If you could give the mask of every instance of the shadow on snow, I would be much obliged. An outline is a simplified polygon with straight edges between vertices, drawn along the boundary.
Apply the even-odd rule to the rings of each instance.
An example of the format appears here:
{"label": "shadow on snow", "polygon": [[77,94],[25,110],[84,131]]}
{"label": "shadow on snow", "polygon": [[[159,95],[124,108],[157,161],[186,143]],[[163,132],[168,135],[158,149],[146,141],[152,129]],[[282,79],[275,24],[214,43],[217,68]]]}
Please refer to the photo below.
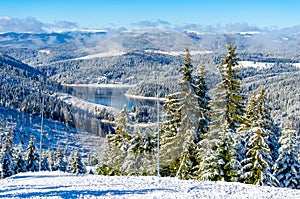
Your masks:
{"label": "shadow on snow", "polygon": [[158,191],[177,192],[176,190],[170,189],[156,188],[158,189],[151,189],[131,190],[81,190],[66,190],[58,191],[52,190],[54,191],[40,192],[35,192],[35,191],[27,193],[7,194],[4,196],[8,198],[13,198],[17,197],[21,198],[42,197],[44,198],[56,196],[62,198],[75,198],[79,196],[114,196],[127,195],[142,194],[146,194]]}

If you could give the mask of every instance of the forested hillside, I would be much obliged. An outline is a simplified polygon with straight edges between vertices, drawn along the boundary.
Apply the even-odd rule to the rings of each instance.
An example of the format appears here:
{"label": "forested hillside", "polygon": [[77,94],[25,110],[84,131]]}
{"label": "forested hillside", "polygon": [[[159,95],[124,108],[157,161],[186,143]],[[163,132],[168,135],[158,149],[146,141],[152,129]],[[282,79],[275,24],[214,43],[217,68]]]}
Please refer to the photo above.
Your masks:
{"label": "forested hillside", "polygon": [[300,68],[295,66],[291,63],[276,63],[271,67],[269,67],[258,70],[259,69],[253,67],[249,68],[241,69],[244,76],[242,87],[243,85],[243,92],[248,95],[257,92],[259,89],[264,88],[268,96],[268,102],[271,108],[272,117],[280,124],[286,124],[292,122],[294,126],[300,128],[300,120],[299,116],[300,114],[299,110],[300,108],[299,104],[300,100],[299,90],[300,86]]}
{"label": "forested hillside", "polygon": [[[1,55],[0,58],[0,74],[1,78],[0,91],[0,106],[3,107],[13,108],[23,112],[31,114],[34,116],[41,116],[43,111],[43,117],[62,122],[72,127],[76,127],[80,129],[85,130],[98,135],[101,134],[105,134],[110,125],[107,128],[106,125],[101,123],[100,119],[108,119],[113,120],[115,115],[104,108],[99,108],[96,112],[79,108],[66,102],[59,97],[63,87],[58,83],[48,78],[41,72],[19,61],[7,56]],[[91,128],[91,120],[95,120],[97,124],[96,127]],[[103,131],[102,132],[102,128],[107,130]]]}
{"label": "forested hillside", "polygon": [[[27,113],[30,113],[36,116],[41,114],[41,109],[44,109],[44,117],[56,120],[61,121],[74,126],[72,123],[72,117],[70,113],[70,107],[62,101],[57,100],[53,94],[60,90],[61,88],[59,84],[49,80],[45,77],[43,73],[25,64],[10,57],[1,55],[0,62],[1,66],[0,70],[1,78],[1,99],[0,97],[1,106],[6,107],[14,108]],[[42,105],[44,102],[44,106]]]}

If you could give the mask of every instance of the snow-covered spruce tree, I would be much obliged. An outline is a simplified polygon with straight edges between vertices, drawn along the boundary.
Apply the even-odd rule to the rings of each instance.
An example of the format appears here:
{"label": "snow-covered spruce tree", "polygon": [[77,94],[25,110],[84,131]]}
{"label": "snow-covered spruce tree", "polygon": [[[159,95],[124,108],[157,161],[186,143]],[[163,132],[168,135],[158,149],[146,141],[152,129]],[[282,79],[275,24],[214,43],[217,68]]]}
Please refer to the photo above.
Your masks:
{"label": "snow-covered spruce tree", "polygon": [[205,180],[220,181],[218,180],[233,181],[237,181],[239,177],[240,163],[240,157],[241,155],[237,149],[239,140],[239,136],[237,133],[237,129],[244,121],[243,117],[244,112],[243,97],[240,92],[241,79],[239,72],[236,68],[238,64],[235,52],[236,48],[229,44],[227,47],[228,53],[224,60],[219,67],[221,78],[221,82],[217,84],[209,106],[210,108],[210,122],[207,134],[204,139],[200,142],[200,146],[207,149],[205,154],[203,154],[203,161],[200,163],[198,172],[198,178]]}
{"label": "snow-covered spruce tree", "polygon": [[43,171],[50,171],[49,163],[48,160],[48,156],[47,152],[43,152],[41,159],[41,166],[40,170]]}
{"label": "snow-covered spruce tree", "polygon": [[243,169],[242,167],[243,173],[241,177],[244,181],[244,182],[248,184],[261,185],[274,186],[278,186],[279,184],[278,180],[273,176],[271,171],[272,161],[271,152],[268,145],[263,136],[265,134],[265,130],[262,126],[258,126],[250,129],[251,136],[247,145],[247,158],[242,161]]}
{"label": "snow-covered spruce tree", "polygon": [[142,132],[138,129],[136,129],[130,141],[129,142],[129,146],[127,151],[127,155],[121,168],[120,168],[122,172],[123,173],[127,175],[155,175],[156,171],[157,171],[156,164],[156,157],[155,149],[157,145],[155,135],[154,137],[153,132]]}
{"label": "snow-covered spruce tree", "polygon": [[116,170],[113,163],[112,155],[113,155],[112,152],[110,144],[107,138],[106,138],[101,151],[98,157],[98,163],[96,169],[96,174],[99,175],[103,175],[110,176],[119,175],[119,168],[117,169]]}
{"label": "snow-covered spruce tree", "polygon": [[46,154],[49,170],[50,171],[55,171],[54,161],[53,157],[53,153],[50,149],[48,150],[47,150]]}
{"label": "snow-covered spruce tree", "polygon": [[208,113],[210,109],[209,106],[210,97],[208,95],[208,90],[207,85],[205,79],[205,64],[202,62],[199,68],[198,73],[194,78],[193,81],[192,86],[198,99],[198,102],[200,109],[199,113],[197,135],[201,137],[197,138],[201,141],[207,132],[210,119]]}
{"label": "snow-covered spruce tree", "polygon": [[279,130],[272,120],[270,113],[270,109],[266,103],[267,99],[267,96],[264,90],[265,89],[261,89],[259,93],[254,95],[250,98],[247,106],[245,115],[244,117],[247,122],[239,129],[239,131],[242,136],[244,141],[246,142],[248,141],[251,134],[248,133],[248,130],[254,127],[255,128],[259,126],[263,128],[265,133],[265,134],[261,135],[263,136],[271,151],[271,155],[274,163],[278,157],[278,153],[279,143],[278,144],[279,136]]}
{"label": "snow-covered spruce tree", "polygon": [[14,157],[16,165],[15,173],[27,172],[26,171],[26,161],[24,160],[23,153],[23,148],[21,142],[15,154],[15,159]]}
{"label": "snow-covered spruce tree", "polygon": [[15,174],[16,166],[16,165],[13,158],[14,150],[12,144],[12,139],[8,132],[6,132],[5,135],[5,141],[3,145],[2,146],[0,157],[0,162],[2,166],[1,171],[1,176],[6,177],[8,177],[14,174]]}
{"label": "snow-covered spruce tree", "polygon": [[64,150],[62,150],[59,146],[57,150],[55,153],[55,159],[54,164],[55,170],[57,170],[65,172],[67,170],[67,166],[68,164],[66,160],[67,158],[66,159],[66,154]]}
{"label": "snow-covered spruce tree", "polygon": [[116,175],[123,174],[125,173],[121,173],[121,168],[126,158],[130,140],[132,139],[132,136],[130,132],[129,124],[130,124],[128,115],[126,105],[124,105],[116,121],[116,129],[114,134],[108,134],[106,137],[106,149],[103,154],[104,157],[100,157],[99,160],[100,158],[97,168],[97,173],[100,175]]}
{"label": "snow-covered spruce tree", "polygon": [[25,156],[26,166],[26,170],[31,172],[38,171],[39,169],[39,156],[36,150],[34,143],[33,138],[31,138],[28,145],[26,152],[26,158]]}
{"label": "snow-covered spruce tree", "polygon": [[86,168],[82,161],[80,153],[77,151],[78,152],[73,152],[70,157],[69,162],[67,169],[68,172],[76,174],[85,174],[87,172],[86,169]]}
{"label": "snow-covered spruce tree", "polygon": [[[210,98],[208,95],[208,90],[207,85],[205,79],[205,72],[204,74],[205,66],[202,60],[197,76],[195,76],[194,81],[195,82],[193,86],[196,94],[198,96],[199,104],[201,110],[200,113],[198,129],[197,131],[199,132],[198,135],[200,135],[200,141],[204,139],[205,139],[207,131],[208,131],[208,127],[210,119],[209,114],[210,109],[209,104]],[[200,164],[199,164],[203,159],[202,155],[206,153],[207,147],[204,146],[206,145],[201,145],[199,141],[197,144],[196,155],[196,159],[198,164],[192,169],[196,172],[194,172],[195,178],[198,178],[200,171]]]}
{"label": "snow-covered spruce tree", "polygon": [[160,131],[160,143],[161,163],[161,167],[160,172],[162,176],[175,176],[177,171],[179,167],[179,161],[178,154],[180,154],[180,148],[181,142],[178,140],[176,140],[176,137],[179,132],[179,128],[181,121],[181,113],[179,108],[180,104],[178,97],[179,93],[169,94],[167,101],[164,104],[165,113],[163,117],[161,126]]}
{"label": "snow-covered spruce tree", "polygon": [[[278,140],[276,134],[276,128],[272,121],[269,113],[269,109],[265,103],[266,99],[266,95],[262,88],[258,95],[253,95],[250,99],[247,106],[245,116],[244,116],[247,121],[239,130],[239,132],[242,136],[244,141],[244,145],[246,150],[246,156],[242,162],[241,161],[243,167],[242,170],[243,174],[239,180],[246,183],[255,184],[265,184],[275,186],[277,185],[273,178],[271,174],[273,165],[275,161],[274,159],[277,155]],[[255,167],[255,161],[261,161],[266,168],[258,171]],[[255,138],[258,139],[262,139],[263,142],[253,141],[258,131],[261,138]],[[269,180],[263,179],[259,179],[265,176],[269,176]],[[253,152],[254,148],[263,152]],[[256,157],[256,153],[258,154],[262,154],[260,158]],[[261,172],[261,174],[257,173]]]}
{"label": "snow-covered spruce tree", "polygon": [[283,187],[295,189],[300,189],[300,163],[298,157],[298,150],[297,152],[300,143],[297,140],[297,131],[289,129],[284,129],[281,136],[279,141],[281,145],[280,149],[279,150],[279,156],[275,163],[274,167],[274,171],[273,175],[276,177],[280,184],[280,187]]}
{"label": "snow-covered spruce tree", "polygon": [[187,53],[184,59],[184,64],[179,71],[182,75],[182,77],[179,81],[180,91],[176,93],[169,95],[167,100],[164,105],[166,112],[164,116],[161,131],[161,137],[162,173],[163,175],[176,176],[183,179],[190,179],[193,175],[193,170],[197,163],[196,152],[197,144],[200,140],[206,129],[207,119],[206,112],[207,98],[204,79],[202,76],[193,77],[193,70],[192,59],[191,61],[189,50],[187,49]]}

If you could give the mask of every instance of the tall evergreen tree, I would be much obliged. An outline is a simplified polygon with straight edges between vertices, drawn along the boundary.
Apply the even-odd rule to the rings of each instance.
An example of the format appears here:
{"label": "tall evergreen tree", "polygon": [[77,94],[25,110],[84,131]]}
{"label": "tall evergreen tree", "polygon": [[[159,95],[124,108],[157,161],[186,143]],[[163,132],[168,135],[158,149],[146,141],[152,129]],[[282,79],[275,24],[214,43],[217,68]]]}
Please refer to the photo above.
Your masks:
{"label": "tall evergreen tree", "polygon": [[298,151],[299,143],[297,139],[297,131],[288,129],[285,129],[282,133],[282,134],[279,141],[281,145],[280,149],[279,150],[279,156],[274,166],[274,175],[280,183],[280,187],[283,187],[295,189],[300,189],[300,162],[298,158]]}
{"label": "tall evergreen tree", "polygon": [[175,144],[174,143],[176,136],[179,131],[179,127],[181,122],[181,113],[179,108],[179,100],[177,96],[178,94],[179,93],[169,94],[167,101],[165,101],[164,105],[165,113],[163,117],[162,124],[160,130],[160,137],[161,163],[161,167],[160,172],[162,176],[175,176],[176,172],[179,168],[174,165],[178,165],[178,161],[177,154],[176,156],[172,153],[179,154],[180,146],[181,143]]}
{"label": "tall evergreen tree", "polygon": [[124,174],[119,172],[121,172],[121,168],[128,154],[128,149],[130,144],[130,140],[132,139],[131,131],[129,126],[130,124],[129,117],[128,117],[126,105],[124,105],[116,121],[116,127],[115,134],[108,134],[106,137],[106,144],[109,151],[106,151],[108,156],[109,157],[105,157],[105,161],[100,161],[100,165],[98,165],[98,173],[101,174],[107,174],[111,175],[118,174]]}
{"label": "tall evergreen tree", "polygon": [[50,169],[48,159],[48,153],[43,152],[45,153],[42,154],[41,161],[41,169],[39,170],[44,171],[50,171]]}
{"label": "tall evergreen tree", "polygon": [[122,108],[116,121],[116,130],[118,134],[118,131],[124,132],[128,132],[129,128],[129,125],[130,121],[127,111],[127,107],[125,103]]}
{"label": "tall evergreen tree", "polygon": [[198,74],[194,77],[193,81],[192,86],[198,99],[198,103],[200,108],[199,113],[198,125],[197,134],[199,136],[198,140],[202,140],[205,135],[207,132],[210,119],[208,113],[210,109],[209,106],[210,97],[208,95],[208,90],[207,85],[205,79],[205,66],[203,62],[202,62],[198,71]]}
{"label": "tall evergreen tree", "polygon": [[80,154],[77,150],[77,152],[71,154],[69,162],[67,169],[68,172],[76,174],[85,174],[86,172],[86,168],[82,161],[82,159]]}
{"label": "tall evergreen tree", "polygon": [[5,135],[5,141],[3,145],[2,144],[2,148],[0,156],[0,161],[2,166],[1,171],[1,176],[6,177],[8,177],[14,174],[15,174],[16,166],[15,161],[14,163],[13,155],[14,153],[12,143],[12,139],[8,132],[6,132]]}
{"label": "tall evergreen tree", "polygon": [[18,148],[16,153],[15,154],[15,158],[16,166],[15,173],[27,172],[26,171],[26,161],[24,160],[23,153],[23,148],[21,144],[20,144]]}
{"label": "tall evergreen tree", "polygon": [[38,170],[39,164],[39,155],[37,154],[33,139],[31,138],[28,145],[26,152],[26,157],[25,159],[27,164],[26,165],[26,170],[28,171],[35,172],[33,171],[38,171],[39,169]]}
{"label": "tall evergreen tree", "polygon": [[164,105],[166,112],[164,116],[161,131],[161,137],[162,171],[163,175],[177,176],[181,178],[187,179],[192,177],[194,168],[197,164],[196,152],[197,144],[206,130],[207,120],[206,110],[207,100],[206,87],[204,79],[201,72],[198,77],[193,76],[193,66],[188,48],[187,53],[184,59],[184,64],[179,71],[182,75],[182,77],[179,81],[180,91],[176,93],[169,95],[167,100]]}
{"label": "tall evergreen tree", "polygon": [[[266,94],[262,88],[257,95],[253,95],[249,100],[248,105],[246,109],[245,117],[244,117],[247,122],[243,124],[239,130],[240,135],[243,139],[244,148],[246,151],[246,156],[242,162],[243,170],[242,168],[243,174],[240,180],[243,182],[254,184],[264,184],[276,186],[277,184],[272,175],[272,168],[275,161],[275,157],[277,157],[278,143],[276,132],[276,128],[271,119],[268,106],[266,104]],[[257,168],[257,164],[254,163],[257,162],[261,164],[261,167]],[[260,157],[255,157],[260,153]],[[269,178],[264,178],[266,176]],[[259,134],[257,133],[259,130]]]}
{"label": "tall evergreen tree", "polygon": [[244,121],[243,117],[244,112],[243,97],[240,92],[241,79],[239,72],[236,68],[238,64],[235,52],[236,48],[231,45],[227,45],[228,53],[224,60],[219,67],[219,69],[221,76],[221,82],[218,83],[214,91],[215,94],[210,102],[210,114],[211,120],[209,126],[208,132],[204,140],[201,141],[200,146],[207,149],[207,151],[201,164],[198,171],[200,179],[209,180],[214,180],[237,181],[240,168],[240,163],[238,151],[236,149],[237,140],[239,136],[237,133],[237,129]]}
{"label": "tall evergreen tree", "polygon": [[247,131],[248,130],[252,128],[254,125],[254,127],[259,125],[260,126],[266,130],[266,134],[264,135],[263,135],[272,153],[272,158],[274,162],[277,159],[278,155],[278,151],[279,145],[278,141],[279,137],[279,129],[274,123],[271,117],[270,112],[271,112],[270,108],[267,104],[266,102],[267,100],[267,96],[264,89],[261,89],[259,93],[258,94],[254,94],[249,100],[246,110],[245,116],[244,117],[247,122],[243,124],[243,125],[239,130],[240,134],[242,135],[243,139],[247,141],[249,138]]}
{"label": "tall evergreen tree", "polygon": [[126,158],[125,158],[121,168],[122,173],[124,173],[127,175],[154,175],[156,171],[156,158],[155,149],[157,145],[155,139],[154,135],[146,131],[147,132],[141,132],[140,130],[136,129],[130,141],[129,140],[129,145]]}
{"label": "tall evergreen tree", "polygon": [[53,157],[53,152],[50,150],[48,150],[46,154],[47,158],[48,165],[49,169],[49,171],[55,171],[55,169]]}
{"label": "tall evergreen tree", "polygon": [[57,170],[65,172],[67,169],[67,164],[66,160],[65,153],[59,146],[55,154],[55,160],[54,164],[55,170]]}
{"label": "tall evergreen tree", "polygon": [[265,130],[261,126],[253,128],[248,132],[252,134],[247,145],[247,158],[242,161],[243,167],[243,172],[242,177],[245,183],[249,184],[262,185],[274,186],[278,186],[279,184],[276,178],[272,174],[271,169],[272,165],[272,161],[271,152],[268,145],[265,140],[263,136]]}

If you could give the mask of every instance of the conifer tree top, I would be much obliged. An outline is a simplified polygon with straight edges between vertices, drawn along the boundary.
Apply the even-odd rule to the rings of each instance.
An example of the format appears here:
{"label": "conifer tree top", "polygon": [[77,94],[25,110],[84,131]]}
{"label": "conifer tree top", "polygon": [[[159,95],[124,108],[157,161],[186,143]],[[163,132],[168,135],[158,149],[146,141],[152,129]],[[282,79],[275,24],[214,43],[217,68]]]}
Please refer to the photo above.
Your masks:
{"label": "conifer tree top", "polygon": [[192,79],[192,68],[193,68],[192,64],[192,60],[190,54],[190,52],[188,48],[186,48],[186,56],[182,59],[184,59],[184,65],[180,68],[178,72],[183,72],[183,78],[185,81],[189,81],[189,83]]}

